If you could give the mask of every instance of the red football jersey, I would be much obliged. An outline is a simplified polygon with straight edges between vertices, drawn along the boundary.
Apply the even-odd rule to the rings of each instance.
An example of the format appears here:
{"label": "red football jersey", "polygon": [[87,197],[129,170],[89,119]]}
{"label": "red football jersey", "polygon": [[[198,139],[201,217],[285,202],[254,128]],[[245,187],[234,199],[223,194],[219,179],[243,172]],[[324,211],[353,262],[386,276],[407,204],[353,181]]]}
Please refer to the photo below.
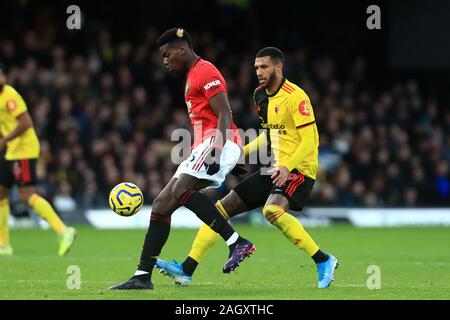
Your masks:
{"label": "red football jersey", "polygon": [[[213,136],[217,127],[218,117],[214,112],[212,108],[209,104],[209,100],[218,93],[227,91],[226,82],[218,69],[213,64],[198,57],[188,72],[185,87],[185,100],[188,110],[189,115],[194,131],[194,142],[192,148],[197,146],[208,138]],[[227,138],[241,145],[241,140],[236,126],[232,120]],[[229,110],[230,114],[233,112]]]}

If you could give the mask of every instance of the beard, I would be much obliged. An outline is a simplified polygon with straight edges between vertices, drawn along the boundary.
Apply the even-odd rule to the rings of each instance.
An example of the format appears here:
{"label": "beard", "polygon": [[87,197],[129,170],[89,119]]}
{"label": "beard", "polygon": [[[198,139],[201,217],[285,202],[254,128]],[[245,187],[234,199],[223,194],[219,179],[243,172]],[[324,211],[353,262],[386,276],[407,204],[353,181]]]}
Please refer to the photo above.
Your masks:
{"label": "beard", "polygon": [[273,72],[268,79],[266,84],[266,88],[270,87],[276,82],[277,78],[276,74],[277,73]]}

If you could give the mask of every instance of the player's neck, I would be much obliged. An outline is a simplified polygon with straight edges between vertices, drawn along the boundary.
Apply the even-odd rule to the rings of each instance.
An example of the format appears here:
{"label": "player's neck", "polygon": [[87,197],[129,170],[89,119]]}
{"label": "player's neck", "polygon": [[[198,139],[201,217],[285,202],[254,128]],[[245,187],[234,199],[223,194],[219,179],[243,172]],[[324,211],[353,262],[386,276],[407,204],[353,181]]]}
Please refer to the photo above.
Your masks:
{"label": "player's neck", "polygon": [[188,61],[186,65],[186,72],[188,72],[196,61],[197,61],[198,57],[193,51],[189,56],[188,59]]}
{"label": "player's neck", "polygon": [[274,94],[280,87],[283,81],[283,77],[279,77],[281,78],[275,80],[271,85],[266,88],[266,92],[270,95]]}

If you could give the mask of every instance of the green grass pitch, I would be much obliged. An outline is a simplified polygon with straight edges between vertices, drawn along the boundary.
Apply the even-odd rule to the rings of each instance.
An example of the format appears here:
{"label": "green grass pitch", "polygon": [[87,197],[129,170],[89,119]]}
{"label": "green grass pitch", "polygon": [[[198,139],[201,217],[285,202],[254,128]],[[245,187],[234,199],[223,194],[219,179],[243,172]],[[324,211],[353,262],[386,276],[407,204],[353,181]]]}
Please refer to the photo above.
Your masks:
{"label": "green grass pitch", "polygon": [[[237,224],[236,229],[244,236],[252,240],[257,246],[257,251],[232,274],[223,274],[221,270],[227,256],[227,249],[221,241],[210,251],[194,276],[194,283],[188,287],[176,287],[170,279],[154,272],[153,279],[155,291],[107,291],[107,287],[126,280],[135,272],[146,230],[100,230],[84,227],[79,227],[77,241],[69,254],[61,258],[56,255],[57,247],[55,235],[50,230],[24,229],[11,230],[11,237],[15,254],[11,257],[0,257],[0,299],[149,299],[153,300],[162,299],[180,300],[185,299],[241,299],[250,300],[267,299],[272,300],[283,299],[292,300],[315,299],[448,299],[450,290],[450,228],[392,228],[386,229],[356,228],[348,226],[337,226],[309,229],[310,233],[324,250],[332,253],[341,261],[331,288],[324,290],[317,289],[315,266],[307,255],[295,247],[274,227],[251,227]],[[164,259],[176,258],[181,260],[188,252],[197,230],[185,229],[173,229],[161,256]],[[372,274],[367,272],[370,265],[378,265],[381,272],[381,289],[368,290],[367,280]],[[76,265],[80,267],[81,289],[68,289],[66,282],[71,275],[67,272],[70,265]]]}

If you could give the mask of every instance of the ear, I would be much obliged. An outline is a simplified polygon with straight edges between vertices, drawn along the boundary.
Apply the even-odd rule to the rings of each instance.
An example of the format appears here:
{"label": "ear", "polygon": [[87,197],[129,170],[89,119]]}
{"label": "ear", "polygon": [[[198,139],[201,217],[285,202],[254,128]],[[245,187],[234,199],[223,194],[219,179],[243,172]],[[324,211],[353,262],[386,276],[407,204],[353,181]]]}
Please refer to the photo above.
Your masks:
{"label": "ear", "polygon": [[184,46],[186,45],[182,45],[178,47],[178,53],[181,55],[186,55],[187,51],[186,47]]}
{"label": "ear", "polygon": [[275,66],[276,69],[279,74],[281,74],[283,69],[283,65],[280,61],[280,63],[277,63]]}

